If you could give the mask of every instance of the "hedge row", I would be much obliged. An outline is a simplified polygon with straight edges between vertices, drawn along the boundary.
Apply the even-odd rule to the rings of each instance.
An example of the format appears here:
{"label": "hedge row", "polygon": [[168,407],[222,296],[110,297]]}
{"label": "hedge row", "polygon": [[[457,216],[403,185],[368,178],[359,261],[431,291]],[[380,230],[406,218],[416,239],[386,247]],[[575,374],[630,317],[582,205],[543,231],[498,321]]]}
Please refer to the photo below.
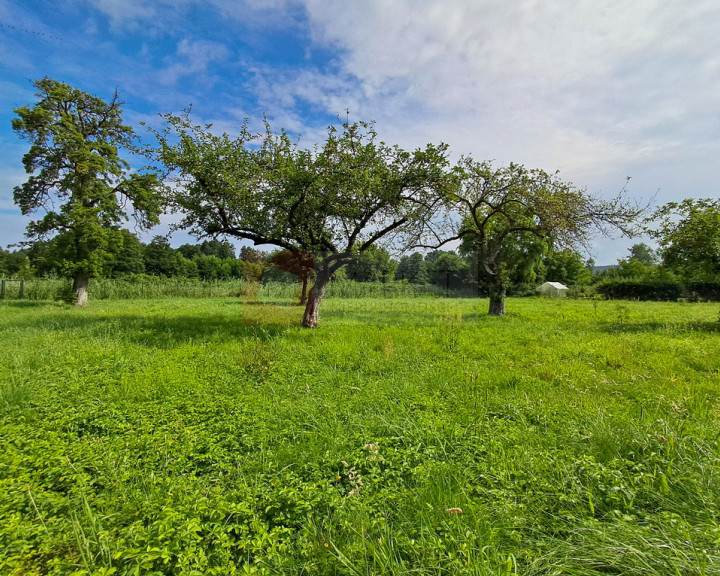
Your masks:
{"label": "hedge row", "polygon": [[684,282],[672,279],[642,278],[620,278],[602,281],[595,286],[596,292],[610,299],[629,299],[667,301],[674,301],[683,297],[696,300],[720,301],[720,279],[692,280]]}
{"label": "hedge row", "polygon": [[708,280],[694,280],[686,282],[686,288],[689,293],[690,297],[695,298],[712,301],[720,301],[720,278]]}

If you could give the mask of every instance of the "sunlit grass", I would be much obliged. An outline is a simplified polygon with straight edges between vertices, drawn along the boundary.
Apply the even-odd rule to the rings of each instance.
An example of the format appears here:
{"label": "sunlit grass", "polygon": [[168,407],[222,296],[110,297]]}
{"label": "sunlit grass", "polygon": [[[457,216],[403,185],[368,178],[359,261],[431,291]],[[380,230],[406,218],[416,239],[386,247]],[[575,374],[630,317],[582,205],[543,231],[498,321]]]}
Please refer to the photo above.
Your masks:
{"label": "sunlit grass", "polygon": [[331,574],[712,574],[720,572],[720,460],[718,450],[720,423],[720,328],[717,305],[521,299],[508,300],[508,317],[487,317],[487,300],[409,299],[326,299],[318,330],[297,327],[303,308],[269,303],[248,304],[236,298],[97,301],[86,311],[55,303],[0,303],[0,432],[6,447],[0,460],[0,574],[206,573]]}

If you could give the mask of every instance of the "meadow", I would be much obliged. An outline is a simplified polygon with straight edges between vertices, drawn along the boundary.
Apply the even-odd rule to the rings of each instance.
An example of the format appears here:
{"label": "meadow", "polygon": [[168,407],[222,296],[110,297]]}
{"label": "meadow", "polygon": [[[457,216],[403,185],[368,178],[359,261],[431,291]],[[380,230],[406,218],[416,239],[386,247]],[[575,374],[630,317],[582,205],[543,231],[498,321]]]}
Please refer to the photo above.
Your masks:
{"label": "meadow", "polygon": [[311,331],[291,324],[303,314],[299,307],[244,304],[237,297],[94,300],[86,311],[51,301],[0,301],[0,575],[238,574],[361,575],[376,574],[478,575],[543,574],[707,575],[720,573],[720,326],[717,304],[509,299],[507,317],[486,317],[486,299],[328,298],[322,307],[320,328]]}

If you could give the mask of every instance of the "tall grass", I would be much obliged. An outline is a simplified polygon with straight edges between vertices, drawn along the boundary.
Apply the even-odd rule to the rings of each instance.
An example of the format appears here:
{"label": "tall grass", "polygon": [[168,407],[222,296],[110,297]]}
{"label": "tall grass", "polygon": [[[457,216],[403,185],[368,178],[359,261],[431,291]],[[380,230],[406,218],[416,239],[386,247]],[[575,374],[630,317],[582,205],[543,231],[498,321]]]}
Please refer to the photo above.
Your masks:
{"label": "tall grass", "polygon": [[[89,290],[90,298],[98,300],[176,298],[179,297],[194,298],[240,296],[242,287],[241,280],[217,281],[206,281],[168,278],[151,278],[139,280],[97,278],[90,281]],[[25,280],[23,299],[34,301],[51,300],[65,300],[71,297],[72,281],[65,279],[42,279]],[[20,284],[7,284],[5,300],[20,300]]]}
{"label": "tall grass", "polygon": [[[52,302],[0,302],[0,437],[0,574],[232,574],[607,575],[720,574],[720,374],[720,330],[716,304],[508,299],[508,317],[486,317],[486,299],[330,298],[321,312],[321,328],[243,323],[246,308],[269,308],[232,297],[99,301],[87,311]],[[275,307],[299,315],[299,307]]]}
{"label": "tall grass", "polygon": [[[261,284],[246,282],[244,288],[242,280],[207,281],[183,279],[146,277],[139,280],[97,278],[90,281],[89,296],[93,300],[177,298],[199,298],[212,297],[251,296],[261,301],[290,301],[299,297],[299,289],[296,283],[268,282]],[[416,285],[400,282],[381,283],[376,281],[363,283],[346,280],[340,280],[331,282],[325,297],[350,299],[367,298],[412,298],[473,296],[471,291],[449,291],[434,285]],[[34,301],[51,300],[67,300],[71,298],[71,281],[66,279],[42,279],[25,280],[23,299]],[[20,300],[20,283],[7,283],[5,300]]]}

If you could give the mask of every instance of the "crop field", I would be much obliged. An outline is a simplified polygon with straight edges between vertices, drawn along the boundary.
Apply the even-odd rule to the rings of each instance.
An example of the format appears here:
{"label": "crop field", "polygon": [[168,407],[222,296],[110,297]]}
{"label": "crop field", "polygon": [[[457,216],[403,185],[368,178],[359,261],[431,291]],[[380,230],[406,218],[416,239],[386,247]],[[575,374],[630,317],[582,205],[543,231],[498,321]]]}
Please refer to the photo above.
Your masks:
{"label": "crop field", "polygon": [[158,574],[435,575],[546,574],[708,575],[720,573],[720,328],[718,304],[509,299],[507,317],[487,317],[487,300],[455,299],[329,298],[322,306],[320,328],[311,331],[292,325],[303,313],[299,307],[245,304],[230,296],[198,299],[95,300],[86,311],[50,301],[0,302],[0,575],[149,575]]}

